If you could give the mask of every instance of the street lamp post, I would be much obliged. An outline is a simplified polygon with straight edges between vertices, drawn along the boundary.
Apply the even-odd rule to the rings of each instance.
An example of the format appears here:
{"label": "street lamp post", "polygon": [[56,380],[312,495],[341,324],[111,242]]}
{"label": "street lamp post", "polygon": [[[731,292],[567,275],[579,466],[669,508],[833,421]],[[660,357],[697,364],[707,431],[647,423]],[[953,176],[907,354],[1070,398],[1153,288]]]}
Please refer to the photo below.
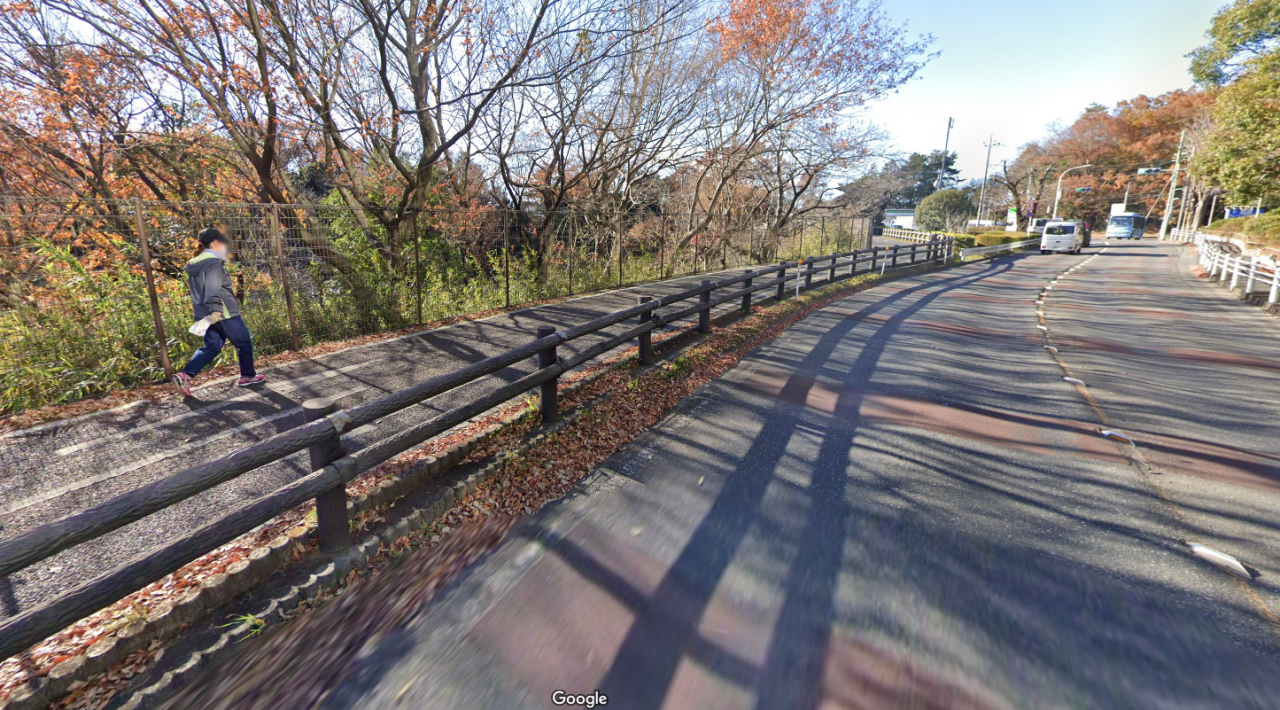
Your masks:
{"label": "street lamp post", "polygon": [[1093,167],[1093,163],[1069,168],[1061,173],[1058,179],[1053,214],[1053,219],[1059,219],[1058,209],[1062,195],[1062,181],[1066,174],[1074,170],[1083,169]]}

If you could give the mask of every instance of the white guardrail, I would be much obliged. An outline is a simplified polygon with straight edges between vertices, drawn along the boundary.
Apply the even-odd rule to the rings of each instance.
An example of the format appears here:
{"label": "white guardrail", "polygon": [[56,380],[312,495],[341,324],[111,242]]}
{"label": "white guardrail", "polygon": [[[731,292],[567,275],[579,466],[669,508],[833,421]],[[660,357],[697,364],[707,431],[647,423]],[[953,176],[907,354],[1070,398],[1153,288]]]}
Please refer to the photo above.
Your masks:
{"label": "white guardrail", "polygon": [[1197,248],[1199,264],[1205,271],[1209,279],[1229,283],[1228,287],[1233,291],[1239,290],[1244,298],[1256,292],[1269,291],[1267,301],[1270,305],[1280,302],[1280,267],[1274,257],[1251,256],[1232,252],[1224,248],[1231,240],[1196,231],[1174,229],[1169,237],[1171,241],[1194,244]]}
{"label": "white guardrail", "polygon": [[[885,227],[882,232],[881,236],[885,238],[893,239],[910,242],[926,243],[932,240],[936,236],[932,233],[918,230],[899,227]],[[942,235],[937,235],[939,239]]]}
{"label": "white guardrail", "polygon": [[[960,249],[959,254],[962,260],[974,256],[984,255],[1037,247],[1040,242],[1040,237],[998,245]],[[912,229],[897,227],[885,227],[880,235],[886,238],[910,242],[927,243],[936,238],[940,239],[943,235]]]}
{"label": "white guardrail", "polygon": [[1042,240],[1038,237],[1037,238],[1002,244],[989,246],[966,248],[960,250],[959,253],[962,260],[974,256],[998,253],[1008,251],[1013,251],[1021,249],[1037,248]]}

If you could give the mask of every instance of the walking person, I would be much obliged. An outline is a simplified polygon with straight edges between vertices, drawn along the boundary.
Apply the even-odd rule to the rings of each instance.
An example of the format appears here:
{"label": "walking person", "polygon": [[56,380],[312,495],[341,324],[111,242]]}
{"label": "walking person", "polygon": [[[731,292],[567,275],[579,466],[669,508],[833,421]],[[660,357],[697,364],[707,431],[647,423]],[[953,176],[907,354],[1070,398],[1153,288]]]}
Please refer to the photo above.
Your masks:
{"label": "walking person", "polygon": [[217,228],[209,228],[199,234],[196,255],[185,265],[195,320],[207,320],[209,326],[203,337],[203,345],[194,354],[182,371],[174,375],[173,381],[178,390],[186,397],[193,396],[191,388],[194,378],[217,357],[229,340],[236,349],[241,374],[236,386],[246,387],[260,384],[265,381],[265,376],[257,374],[254,368],[252,338],[241,316],[240,305],[232,290],[232,282],[225,268],[231,249],[230,240]]}

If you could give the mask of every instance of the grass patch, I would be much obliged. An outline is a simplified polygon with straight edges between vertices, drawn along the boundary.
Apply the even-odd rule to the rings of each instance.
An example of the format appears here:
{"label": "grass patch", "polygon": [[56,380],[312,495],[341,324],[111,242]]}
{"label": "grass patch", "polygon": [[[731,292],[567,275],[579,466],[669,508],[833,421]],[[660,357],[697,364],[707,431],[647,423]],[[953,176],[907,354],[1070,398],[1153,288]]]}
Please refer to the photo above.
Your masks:
{"label": "grass patch", "polygon": [[1222,236],[1235,237],[1260,246],[1275,247],[1280,246],[1280,211],[1273,211],[1257,217],[1247,217],[1217,220],[1211,223],[1206,227],[1206,231]]}

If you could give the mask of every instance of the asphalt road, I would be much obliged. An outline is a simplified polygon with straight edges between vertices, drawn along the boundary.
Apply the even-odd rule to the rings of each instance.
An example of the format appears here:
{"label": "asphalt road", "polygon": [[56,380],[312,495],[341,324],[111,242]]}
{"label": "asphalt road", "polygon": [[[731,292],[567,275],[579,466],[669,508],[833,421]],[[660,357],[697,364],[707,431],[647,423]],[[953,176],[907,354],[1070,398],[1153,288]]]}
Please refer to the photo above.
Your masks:
{"label": "asphalt road", "polygon": [[[357,347],[265,370],[267,385],[250,390],[233,388],[234,379],[197,379],[196,399],[137,403],[83,417],[0,435],[0,539],[16,535],[205,461],[211,460],[303,423],[301,402],[314,397],[330,397],[347,408],[528,342],[541,325],[565,326],[580,323],[635,304],[638,295],[667,295],[718,277],[711,273],[591,295]],[[174,534],[245,504],[307,473],[306,451],[254,471],[94,541],[72,549],[0,581],[0,618],[10,616],[109,570],[137,554],[169,541]],[[343,440],[352,452],[533,371],[531,360],[350,433]],[[630,326],[623,324],[561,346],[561,356],[571,355]],[[877,240],[877,247],[899,243]]]}
{"label": "asphalt road", "polygon": [[[1082,256],[1022,254],[901,280],[845,298],[802,321],[684,402],[679,410],[590,477],[581,493],[534,516],[417,618],[354,657],[323,699],[323,708],[548,708],[556,691],[606,694],[609,708],[1275,708],[1280,702],[1280,557],[1277,553],[1280,469],[1274,430],[1280,401],[1280,324],[1189,275],[1190,260],[1173,246],[1145,241],[1091,249]],[[1245,583],[1188,554],[1188,538],[1235,555],[1261,576]],[[232,682],[214,673],[199,686],[206,701]],[[1101,437],[1104,426],[1135,438],[1136,450]],[[1065,381],[1040,325],[1081,387]]]}

